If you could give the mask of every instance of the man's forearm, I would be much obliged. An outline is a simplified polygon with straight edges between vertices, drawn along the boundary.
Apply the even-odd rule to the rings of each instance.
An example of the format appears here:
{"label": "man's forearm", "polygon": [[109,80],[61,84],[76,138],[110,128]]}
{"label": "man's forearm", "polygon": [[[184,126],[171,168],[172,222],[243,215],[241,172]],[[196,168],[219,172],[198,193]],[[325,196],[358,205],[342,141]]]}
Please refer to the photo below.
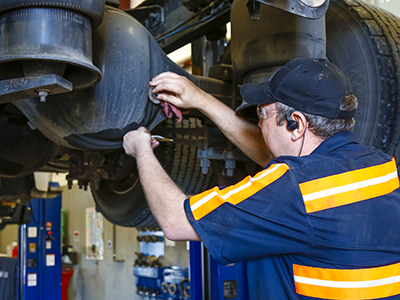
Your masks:
{"label": "man's forearm", "polygon": [[199,109],[202,112],[213,121],[229,140],[247,156],[261,166],[265,166],[271,159],[271,155],[266,146],[260,129],[255,125],[240,117],[230,108],[223,103],[207,93],[207,99],[202,103],[206,103]]}
{"label": "man's forearm", "polygon": [[156,76],[149,84],[154,88],[153,92],[158,94],[157,99],[168,102],[183,109],[198,109],[211,119],[232,143],[251,159],[262,166],[264,166],[272,159],[269,151],[266,147],[261,131],[257,126],[236,115],[233,110],[209,94],[199,88],[192,82],[185,77],[171,72],[165,72]]}
{"label": "man's forearm", "polygon": [[173,182],[169,176],[164,170],[153,153],[151,149],[142,148],[138,150],[136,157],[141,183],[150,208],[157,221],[167,238],[174,240],[200,240],[187,219],[183,205],[186,196],[177,185]]}

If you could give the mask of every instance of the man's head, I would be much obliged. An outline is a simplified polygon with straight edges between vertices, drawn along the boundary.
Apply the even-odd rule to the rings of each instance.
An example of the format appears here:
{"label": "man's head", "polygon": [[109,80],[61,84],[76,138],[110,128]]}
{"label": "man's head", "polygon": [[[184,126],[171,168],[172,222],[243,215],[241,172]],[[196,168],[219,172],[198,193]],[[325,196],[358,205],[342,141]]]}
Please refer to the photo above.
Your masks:
{"label": "man's head", "polygon": [[297,110],[308,113],[334,119],[349,119],[353,117],[355,110],[351,111],[344,111],[340,110],[341,103],[343,98],[352,93],[351,85],[348,79],[340,69],[332,63],[325,59],[298,58],[291,61],[283,66],[268,82],[244,84],[241,89],[241,93],[243,98],[247,103],[256,105],[276,102],[280,102]]}
{"label": "man's head", "polygon": [[[248,104],[258,105],[258,110],[271,109],[271,103],[276,111],[275,119],[278,125],[285,125],[286,129],[294,134],[299,130],[303,128],[303,136],[307,129],[323,140],[341,131],[346,131],[354,129],[354,121],[353,116],[357,107],[357,100],[353,94],[349,80],[336,66],[325,59],[299,58],[286,64],[271,78],[269,82],[244,84],[241,89],[242,96]],[[298,126],[302,119],[305,126]],[[264,123],[260,121],[260,127]]]}

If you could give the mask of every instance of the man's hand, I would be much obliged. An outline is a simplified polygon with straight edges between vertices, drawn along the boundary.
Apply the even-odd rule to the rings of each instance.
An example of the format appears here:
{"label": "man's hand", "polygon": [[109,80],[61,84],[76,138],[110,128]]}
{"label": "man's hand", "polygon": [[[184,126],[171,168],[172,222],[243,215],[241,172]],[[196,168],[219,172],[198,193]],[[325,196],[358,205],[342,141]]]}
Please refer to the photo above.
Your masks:
{"label": "man's hand", "polygon": [[182,109],[196,109],[206,115],[210,120],[216,124],[226,137],[246,155],[251,159],[262,166],[264,166],[269,162],[271,158],[260,129],[255,125],[236,115],[235,111],[209,94],[200,89],[187,78],[171,72],[166,72],[158,75],[148,84],[154,87],[153,93],[158,93],[157,99],[168,102]]}
{"label": "man's hand", "polygon": [[150,81],[149,85],[154,87],[153,92],[158,94],[157,99],[168,102],[180,108],[185,109],[197,109],[202,110],[208,97],[211,96],[199,88],[188,79],[186,77],[170,72],[166,72],[160,74],[155,77]]}
{"label": "man's hand", "polygon": [[140,127],[139,129],[129,132],[124,136],[123,141],[123,147],[126,153],[127,154],[136,158],[138,151],[143,150],[149,150],[153,149],[159,145],[159,141],[151,137],[150,132],[144,127]]}
{"label": "man's hand", "polygon": [[127,133],[124,137],[123,146],[127,154],[136,158],[136,162],[141,184],[148,203],[151,210],[158,223],[164,232],[165,236],[172,240],[199,240],[198,236],[189,222],[186,216],[183,203],[187,197],[181,190],[172,180],[163,168],[151,149],[158,146],[159,142],[150,136],[150,132],[143,126],[138,129]]}

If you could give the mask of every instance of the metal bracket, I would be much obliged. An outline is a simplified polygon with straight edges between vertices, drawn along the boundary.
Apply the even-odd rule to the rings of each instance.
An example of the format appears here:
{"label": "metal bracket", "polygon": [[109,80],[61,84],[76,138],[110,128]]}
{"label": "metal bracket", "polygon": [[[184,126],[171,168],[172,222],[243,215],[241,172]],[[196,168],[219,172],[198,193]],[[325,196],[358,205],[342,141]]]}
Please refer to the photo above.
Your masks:
{"label": "metal bracket", "polygon": [[213,78],[218,79],[224,81],[232,82],[233,78],[233,69],[232,65],[223,64],[219,64],[210,67],[208,76],[211,78]]}
{"label": "metal bracket", "polygon": [[202,169],[202,174],[207,174],[208,170],[210,166],[210,159],[217,160],[224,160],[225,162],[226,176],[233,177],[233,171],[236,167],[236,161],[249,161],[249,159],[241,152],[237,149],[232,150],[228,150],[220,148],[209,148],[205,150],[198,150],[198,157],[200,161]]}
{"label": "metal bracket", "polygon": [[249,0],[247,4],[246,4],[251,18],[254,22],[255,21],[259,20],[260,16],[260,3],[253,0]]}
{"label": "metal bracket", "polygon": [[141,23],[149,30],[163,23],[164,23],[164,8],[159,5],[150,5],[146,6],[142,6],[144,7],[139,6],[133,9],[123,11],[127,13],[136,19]]}
{"label": "metal bracket", "polygon": [[43,103],[46,99],[46,95],[51,95],[73,91],[73,85],[71,82],[60,76],[55,74],[48,74],[39,76],[25,77],[3,80],[0,81],[0,103],[7,103],[27,99],[40,97]]}
{"label": "metal bracket", "polygon": [[326,12],[329,6],[329,0],[285,0],[287,1],[279,0],[250,0],[275,7],[294,14],[300,16],[310,19],[318,19],[322,17]]}
{"label": "metal bracket", "polygon": [[68,184],[68,188],[71,189],[74,179],[78,180],[78,185],[80,189],[84,189],[86,192],[89,182],[95,190],[99,190],[99,185],[102,179],[109,179],[109,174],[102,168],[105,162],[105,158],[102,152],[83,152],[75,151],[70,153],[69,173],[66,177]]}
{"label": "metal bracket", "polygon": [[15,224],[20,224],[29,223],[31,219],[32,213],[30,208],[29,208],[24,204],[18,204],[12,215],[8,216],[0,216],[0,225]]}

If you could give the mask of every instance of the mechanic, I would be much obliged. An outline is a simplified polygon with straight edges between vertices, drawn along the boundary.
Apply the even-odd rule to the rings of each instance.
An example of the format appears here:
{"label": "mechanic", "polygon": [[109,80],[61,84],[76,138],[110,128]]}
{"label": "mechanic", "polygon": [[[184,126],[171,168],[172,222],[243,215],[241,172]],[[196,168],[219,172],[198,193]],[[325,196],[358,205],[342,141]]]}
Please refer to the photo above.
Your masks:
{"label": "mechanic", "polygon": [[187,79],[171,73],[164,73],[155,77],[150,83],[159,99],[169,102],[181,108],[197,108],[217,124],[232,142],[251,158],[267,167],[254,176],[249,176],[233,186],[213,188],[188,199],[163,170],[152,150],[158,144],[144,127],[126,134],[124,141],[125,152],[136,158],[142,186],[153,214],[167,237],[173,240],[201,240],[215,259],[223,264],[247,260],[249,291],[249,299],[400,299],[400,193],[395,158],[359,144],[352,131],[357,100],[352,93],[349,81],[336,66],[324,59],[295,59],[282,67],[268,82],[244,84],[240,92],[247,103],[257,105],[260,129],[236,115],[234,111],[196,87]]}

